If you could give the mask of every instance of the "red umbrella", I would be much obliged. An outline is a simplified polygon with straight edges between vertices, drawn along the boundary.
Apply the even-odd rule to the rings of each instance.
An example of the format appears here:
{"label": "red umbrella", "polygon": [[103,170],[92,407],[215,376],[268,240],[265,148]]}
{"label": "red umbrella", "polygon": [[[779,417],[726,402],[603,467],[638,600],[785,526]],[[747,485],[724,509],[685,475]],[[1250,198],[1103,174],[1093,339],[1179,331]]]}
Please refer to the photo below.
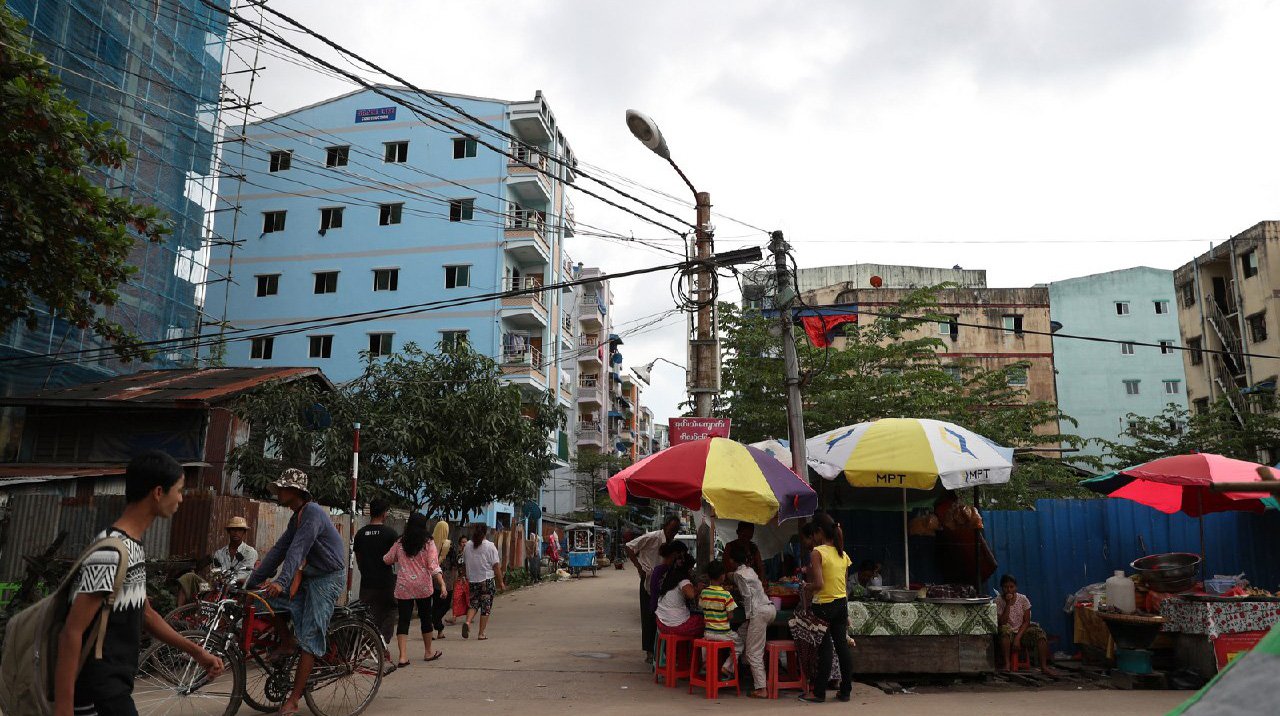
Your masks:
{"label": "red umbrella", "polygon": [[1193,517],[1215,512],[1230,511],[1263,512],[1266,508],[1262,500],[1270,496],[1268,492],[1223,492],[1212,490],[1212,484],[1219,483],[1261,482],[1260,468],[1268,470],[1276,477],[1280,477],[1280,471],[1250,462],[1207,453],[1198,453],[1158,459],[1120,471],[1120,475],[1133,479],[1129,483],[1107,494],[1112,497],[1129,499],[1169,514],[1181,512]]}

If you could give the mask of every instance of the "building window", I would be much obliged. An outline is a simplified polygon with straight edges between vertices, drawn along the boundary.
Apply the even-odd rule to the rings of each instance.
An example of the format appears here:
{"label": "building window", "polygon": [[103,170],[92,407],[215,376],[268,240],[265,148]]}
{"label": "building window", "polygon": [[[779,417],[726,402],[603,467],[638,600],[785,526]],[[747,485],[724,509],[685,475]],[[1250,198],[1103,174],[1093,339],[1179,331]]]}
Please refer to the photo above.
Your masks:
{"label": "building window", "polygon": [[472,220],[474,212],[474,199],[455,199],[450,201],[450,214],[449,221],[454,222]]}
{"label": "building window", "polygon": [[397,142],[392,142],[384,143],[384,162],[389,163],[403,163],[407,162],[408,141],[401,141]]}
{"label": "building window", "polygon": [[1196,301],[1195,285],[1194,281],[1185,283],[1181,287],[1181,301],[1183,307],[1190,307],[1195,305]]}
{"label": "building window", "polygon": [[1265,312],[1260,312],[1247,317],[1247,322],[1252,343],[1264,342],[1267,338],[1267,328],[1265,318]]}
{"label": "building window", "polygon": [[1258,266],[1258,262],[1256,250],[1251,250],[1240,255],[1242,271],[1244,278],[1250,278],[1257,275],[1259,271]]}
{"label": "building window", "polygon": [[1134,434],[1138,429],[1139,425],[1138,421],[1134,420],[1128,420],[1126,424],[1127,426],[1126,432],[1129,434]]}
{"label": "building window", "polygon": [[464,330],[452,330],[450,331],[441,331],[441,345],[448,347],[455,347],[465,345],[468,340],[468,331]]}
{"label": "building window", "polygon": [[1165,315],[1169,313],[1169,301],[1165,300],[1154,300],[1154,309],[1156,315]]}
{"label": "building window", "polygon": [[1122,355],[1134,355],[1134,344],[1130,342],[1125,342],[1120,345]]}
{"label": "building window", "polygon": [[309,357],[315,359],[327,359],[331,357],[333,339],[333,335],[315,335],[309,337]]}
{"label": "building window", "polygon": [[445,273],[445,288],[449,289],[469,286],[469,265],[453,265],[444,267]]}
{"label": "building window", "polygon": [[291,168],[291,163],[292,151],[272,151],[270,154],[270,163],[269,172],[275,172],[284,171]]}
{"label": "building window", "polygon": [[269,275],[256,275],[256,281],[257,285],[256,296],[261,297],[278,295],[278,286],[280,274],[271,274]]}
{"label": "building window", "polygon": [[320,230],[321,232],[342,227],[343,211],[343,207],[333,207],[329,208],[321,208],[321,213]]}
{"label": "building window", "polygon": [[373,272],[373,291],[398,291],[398,268],[391,268],[389,269],[375,269]]}
{"label": "building window", "polygon": [[477,156],[477,144],[476,139],[459,137],[453,139],[453,159],[473,158]]}
{"label": "building window", "polygon": [[1121,316],[1126,316],[1130,314],[1130,306],[1128,302],[1119,302],[1115,302],[1115,307],[1116,315]]}
{"label": "building window", "polygon": [[315,272],[314,294],[321,294],[336,293],[337,289],[338,271],[331,271],[329,272]]}
{"label": "building window", "polygon": [[272,358],[274,336],[253,338],[251,342],[251,359],[268,360]]}
{"label": "building window", "polygon": [[350,146],[335,146],[326,148],[326,167],[344,167],[348,165]]}
{"label": "building window", "polygon": [[938,331],[939,335],[948,337],[953,340],[958,339],[958,316],[952,314],[947,321],[940,321],[938,324]]}
{"label": "building window", "polygon": [[1139,388],[1140,380],[1134,379],[1123,380],[1125,391],[1127,395],[1139,395]]}
{"label": "building window", "polygon": [[286,215],[286,211],[263,212],[264,221],[263,224],[263,234],[283,231],[285,227]]}
{"label": "building window", "polygon": [[1159,343],[1161,354],[1166,355],[1172,354],[1175,352],[1174,341],[1170,340],[1160,340]]}
{"label": "building window", "polygon": [[1191,365],[1199,365],[1203,363],[1202,338],[1198,337],[1187,340],[1190,356],[1190,361]]}
{"label": "building window", "polygon": [[1174,379],[1175,380],[1165,380],[1163,381],[1165,393],[1171,395],[1181,394],[1180,383],[1182,381]]}
{"label": "building window", "polygon": [[1023,316],[1016,314],[1010,314],[1002,316],[1002,323],[1005,335],[1013,334],[1021,337],[1023,331]]}
{"label": "building window", "polygon": [[945,374],[952,380],[956,382],[963,382],[963,376],[961,368],[957,366],[943,366],[942,369]]}
{"label": "building window", "polygon": [[1026,386],[1028,382],[1028,370],[1024,367],[1019,366],[1010,368],[1007,372],[1007,384],[1010,386]]}
{"label": "building window", "polygon": [[371,357],[380,357],[392,354],[393,340],[394,333],[369,333],[369,353]]}
{"label": "building window", "polygon": [[400,224],[404,203],[392,203],[390,204],[380,204],[380,211],[379,224],[384,226]]}
{"label": "building window", "polygon": [[1200,398],[1193,401],[1192,402],[1194,414],[1206,414],[1209,410],[1209,398]]}

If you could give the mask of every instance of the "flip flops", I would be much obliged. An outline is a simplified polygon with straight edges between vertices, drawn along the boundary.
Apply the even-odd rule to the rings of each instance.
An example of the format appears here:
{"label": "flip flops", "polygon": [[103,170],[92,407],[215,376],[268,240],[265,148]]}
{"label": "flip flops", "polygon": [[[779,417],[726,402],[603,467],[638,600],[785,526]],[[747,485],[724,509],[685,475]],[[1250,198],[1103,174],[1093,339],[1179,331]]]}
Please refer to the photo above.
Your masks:
{"label": "flip flops", "polygon": [[423,662],[431,662],[439,659],[443,655],[442,651],[437,650],[434,654],[428,657],[424,657]]}

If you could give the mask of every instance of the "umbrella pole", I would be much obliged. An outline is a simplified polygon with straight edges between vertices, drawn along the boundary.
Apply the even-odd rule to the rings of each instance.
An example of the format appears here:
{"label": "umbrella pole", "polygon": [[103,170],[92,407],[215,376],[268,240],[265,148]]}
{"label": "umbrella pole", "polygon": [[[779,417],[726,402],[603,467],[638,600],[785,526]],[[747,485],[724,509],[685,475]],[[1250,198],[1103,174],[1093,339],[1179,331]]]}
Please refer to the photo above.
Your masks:
{"label": "umbrella pole", "polygon": [[1197,488],[1196,492],[1197,496],[1199,509],[1198,524],[1201,562],[1200,566],[1202,579],[1206,578],[1209,574],[1206,567],[1206,561],[1204,531],[1203,488]]}
{"label": "umbrella pole", "polygon": [[910,572],[909,559],[909,535],[908,522],[907,499],[906,489],[902,488],[902,493],[904,548],[904,589],[910,589],[910,580],[909,576]]}

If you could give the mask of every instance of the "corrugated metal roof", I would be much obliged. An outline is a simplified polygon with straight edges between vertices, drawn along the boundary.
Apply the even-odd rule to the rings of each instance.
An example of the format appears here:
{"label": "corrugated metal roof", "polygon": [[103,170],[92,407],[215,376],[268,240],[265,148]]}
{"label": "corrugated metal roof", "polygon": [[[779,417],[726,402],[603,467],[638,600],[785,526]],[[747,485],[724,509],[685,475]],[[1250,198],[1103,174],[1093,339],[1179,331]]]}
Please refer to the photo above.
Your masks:
{"label": "corrugated metal roof", "polygon": [[251,389],[272,381],[290,382],[301,379],[319,380],[326,389],[333,390],[333,385],[318,368],[292,367],[288,368],[220,368],[153,370],[75,386],[41,391],[23,396],[0,398],[0,405],[103,404],[118,404],[167,405],[197,403],[205,404],[223,402]]}
{"label": "corrugated metal roof", "polygon": [[125,465],[100,465],[96,466],[23,463],[0,465],[0,489],[26,484],[31,484],[82,477],[96,477],[124,474]]}

